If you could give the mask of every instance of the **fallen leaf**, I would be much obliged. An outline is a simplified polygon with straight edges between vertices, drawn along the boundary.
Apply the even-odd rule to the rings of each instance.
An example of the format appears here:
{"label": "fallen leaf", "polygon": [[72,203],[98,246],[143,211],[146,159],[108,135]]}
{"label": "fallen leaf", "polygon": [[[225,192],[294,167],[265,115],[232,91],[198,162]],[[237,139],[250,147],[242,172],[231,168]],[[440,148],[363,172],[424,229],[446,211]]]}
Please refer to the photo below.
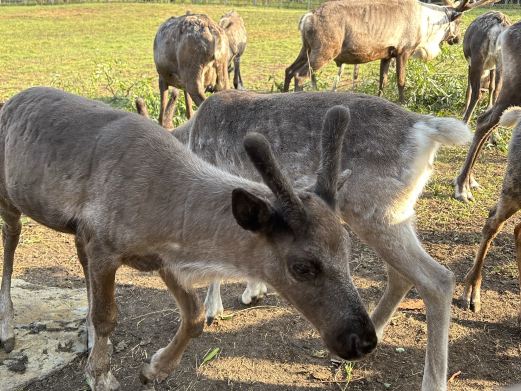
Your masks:
{"label": "fallen leaf", "polygon": [[220,351],[220,349],[218,346],[207,353],[204,357],[200,366],[202,366],[208,362],[214,359]]}

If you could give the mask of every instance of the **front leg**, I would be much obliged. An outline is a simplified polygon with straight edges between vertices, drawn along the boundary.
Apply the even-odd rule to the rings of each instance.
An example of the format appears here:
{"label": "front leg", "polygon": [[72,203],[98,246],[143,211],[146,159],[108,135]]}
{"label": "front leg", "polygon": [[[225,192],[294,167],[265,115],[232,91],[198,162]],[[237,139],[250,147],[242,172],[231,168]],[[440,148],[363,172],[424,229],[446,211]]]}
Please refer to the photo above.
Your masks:
{"label": "front leg", "polygon": [[401,104],[405,103],[405,96],[404,92],[406,79],[406,67],[410,54],[409,52],[400,53],[396,58],[397,86],[398,84],[399,100]]}
{"label": "front leg", "polygon": [[113,257],[107,256],[101,256],[93,251],[88,251],[86,247],[86,253],[89,260],[90,306],[89,315],[94,328],[94,342],[87,361],[86,372],[87,381],[92,391],[111,391],[120,389],[119,383],[110,371],[110,358],[111,350],[109,344],[109,336],[116,326],[117,310],[114,297],[115,285],[115,274],[119,264]]}
{"label": "front leg", "polygon": [[181,323],[172,341],[164,348],[160,349],[152,356],[150,364],[146,364],[143,368],[140,377],[141,381],[146,384],[151,381],[158,380],[164,380],[174,369],[178,365],[185,350],[191,338],[197,337],[202,333],[204,326],[204,315],[203,308],[200,301],[195,292],[191,289],[189,290],[179,284],[176,277],[169,270],[161,269],[159,274],[174,296],[181,313]]}

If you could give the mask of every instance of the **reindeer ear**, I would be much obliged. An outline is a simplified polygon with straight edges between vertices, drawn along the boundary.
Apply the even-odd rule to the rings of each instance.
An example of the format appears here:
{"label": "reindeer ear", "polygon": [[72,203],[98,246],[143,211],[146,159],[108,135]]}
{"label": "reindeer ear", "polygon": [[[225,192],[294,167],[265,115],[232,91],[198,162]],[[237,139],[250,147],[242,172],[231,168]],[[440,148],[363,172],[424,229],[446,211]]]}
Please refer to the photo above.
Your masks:
{"label": "reindeer ear", "polygon": [[243,228],[255,232],[270,230],[272,226],[276,212],[268,201],[262,199],[241,188],[237,188],[232,191],[232,211],[237,223]]}

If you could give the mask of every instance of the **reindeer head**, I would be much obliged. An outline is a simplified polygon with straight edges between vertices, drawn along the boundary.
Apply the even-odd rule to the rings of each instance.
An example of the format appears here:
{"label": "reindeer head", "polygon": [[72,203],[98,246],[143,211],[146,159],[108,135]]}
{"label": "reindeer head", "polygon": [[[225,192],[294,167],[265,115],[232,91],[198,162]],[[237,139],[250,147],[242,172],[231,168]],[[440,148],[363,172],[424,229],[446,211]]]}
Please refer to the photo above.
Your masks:
{"label": "reindeer head", "polygon": [[461,39],[461,17],[463,13],[468,10],[497,2],[498,0],[482,0],[474,1],[471,3],[467,0],[462,0],[456,3],[452,0],[444,0],[444,3],[448,19],[449,19],[449,28],[446,35],[444,40],[450,45],[459,43]]}
{"label": "reindeer head", "polygon": [[235,189],[232,194],[232,207],[234,216],[240,226],[261,236],[261,242],[269,247],[271,259],[265,264],[256,266],[265,280],[298,309],[318,330],[329,349],[344,359],[357,359],[375,349],[377,339],[373,325],[363,305],[351,278],[348,263],[351,247],[349,237],[336,212],[337,191],[344,183],[339,177],[340,156],[343,138],[349,121],[349,110],[338,105],[327,112],[322,131],[322,149],[320,166],[315,185],[309,190],[295,191],[282,173],[266,139],[261,135],[253,133],[245,137],[244,146],[252,162],[275,197],[270,201],[241,188]]}

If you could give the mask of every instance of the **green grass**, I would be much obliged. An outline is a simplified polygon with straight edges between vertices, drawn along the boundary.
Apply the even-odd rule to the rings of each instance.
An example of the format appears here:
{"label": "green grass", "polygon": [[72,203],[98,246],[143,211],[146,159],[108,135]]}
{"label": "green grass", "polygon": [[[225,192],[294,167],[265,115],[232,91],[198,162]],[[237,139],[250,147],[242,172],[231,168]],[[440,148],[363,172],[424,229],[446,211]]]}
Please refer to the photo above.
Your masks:
{"label": "green grass", "polygon": [[[135,96],[145,97],[152,116],[157,115],[159,104],[156,73],[153,61],[152,44],[158,26],[170,16],[182,14],[187,11],[207,13],[216,20],[232,7],[221,5],[166,4],[159,3],[137,4],[120,3],[53,5],[49,6],[18,6],[0,7],[0,100],[4,100],[21,90],[34,85],[52,85],[82,95],[106,101],[117,107],[131,109]],[[300,48],[300,37],[297,27],[298,21],[304,10],[252,7],[235,7],[245,20],[249,39],[247,48],[242,60],[243,77],[247,89],[268,92],[280,89],[285,69],[294,59]],[[444,45],[442,55],[428,63],[411,60],[407,69],[406,108],[419,112],[460,117],[463,109],[467,67],[460,45]],[[356,91],[375,94],[377,87],[379,65],[375,62],[362,66]],[[332,61],[318,73],[320,89],[330,89],[337,69]],[[390,100],[397,101],[394,70],[390,69],[389,84],[384,94]],[[347,66],[339,90],[350,90],[352,66]],[[430,187],[434,195],[446,194],[451,185],[435,183]],[[478,15],[486,10],[481,9],[464,14],[463,29]],[[501,9],[515,21],[521,18],[521,9]],[[504,158],[508,132],[500,138],[501,154]],[[184,106],[180,101],[180,112],[176,119],[177,124],[184,120]]]}
{"label": "green grass", "polygon": [[[4,100],[23,89],[35,85],[52,85],[86,96],[108,100],[117,106],[129,108],[134,95],[145,95],[155,114],[157,107],[157,79],[152,54],[152,42],[158,26],[169,16],[182,14],[188,10],[207,13],[216,20],[231,7],[222,5],[121,4],[80,4],[53,6],[16,6],[0,8],[0,39],[2,43],[0,61],[0,99]],[[237,8],[245,21],[250,39],[243,60],[243,76],[248,89],[260,91],[276,91],[283,79],[284,70],[294,59],[299,50],[300,42],[297,23],[304,10],[245,7]],[[466,64],[459,44],[451,47],[445,46],[442,56],[427,64],[411,60],[408,71],[407,107],[416,111],[457,115],[461,112],[466,81]],[[357,91],[371,93],[377,91],[378,63],[363,65]],[[320,87],[330,88],[337,68],[332,62],[319,73]],[[395,78],[391,69],[390,82],[385,94],[389,99],[396,100]],[[341,89],[349,89],[351,67],[347,67]],[[464,25],[468,24],[481,10],[465,14]],[[506,10],[515,20],[521,15],[520,11]]]}

